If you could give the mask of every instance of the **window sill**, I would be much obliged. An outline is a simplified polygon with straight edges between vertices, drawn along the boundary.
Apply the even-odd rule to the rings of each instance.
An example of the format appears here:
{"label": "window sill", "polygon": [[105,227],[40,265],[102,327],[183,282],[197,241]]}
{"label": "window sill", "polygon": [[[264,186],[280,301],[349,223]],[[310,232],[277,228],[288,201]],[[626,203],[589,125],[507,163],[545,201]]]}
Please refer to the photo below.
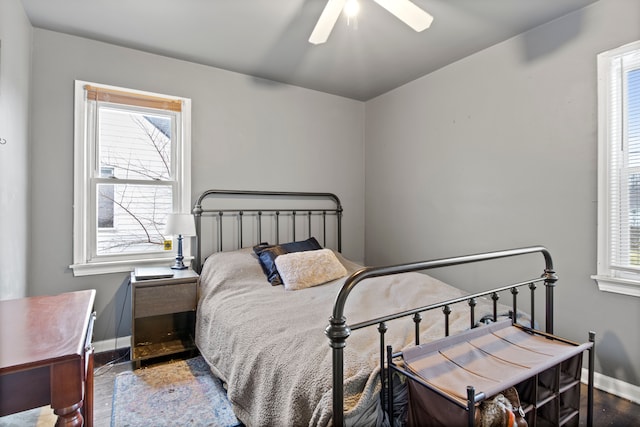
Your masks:
{"label": "window sill", "polygon": [[597,282],[599,290],[602,291],[632,296],[640,297],[640,282],[632,280],[616,278],[608,276],[595,275],[590,277]]}
{"label": "window sill", "polygon": [[[73,271],[73,276],[83,276],[128,272],[133,271],[135,267],[146,266],[171,266],[175,261],[175,255],[174,257],[147,259],[101,262],[78,264],[74,264],[69,266]],[[185,256],[184,261],[185,265],[189,266],[190,261],[194,258]]]}

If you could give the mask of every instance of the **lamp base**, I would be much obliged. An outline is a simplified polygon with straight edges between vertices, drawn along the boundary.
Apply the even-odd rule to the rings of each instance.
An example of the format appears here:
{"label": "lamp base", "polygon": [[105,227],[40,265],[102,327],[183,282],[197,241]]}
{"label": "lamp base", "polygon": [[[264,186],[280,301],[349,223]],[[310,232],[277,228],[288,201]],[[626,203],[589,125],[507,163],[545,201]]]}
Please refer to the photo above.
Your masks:
{"label": "lamp base", "polygon": [[188,269],[188,266],[184,265],[181,261],[179,265],[177,261],[175,262],[177,263],[172,266],[171,265],[171,269],[176,270],[181,270]]}
{"label": "lamp base", "polygon": [[171,269],[178,270],[183,270],[188,268],[183,262],[184,256],[183,258],[182,246],[182,242],[183,238],[181,234],[178,237],[178,252],[175,260],[175,264],[171,267]]}

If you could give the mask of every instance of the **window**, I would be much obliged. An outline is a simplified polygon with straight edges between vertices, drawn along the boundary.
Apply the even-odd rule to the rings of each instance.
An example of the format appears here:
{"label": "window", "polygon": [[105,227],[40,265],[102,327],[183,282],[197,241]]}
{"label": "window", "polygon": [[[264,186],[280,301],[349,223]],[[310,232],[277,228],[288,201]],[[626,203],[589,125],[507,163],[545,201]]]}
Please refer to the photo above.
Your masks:
{"label": "window", "polygon": [[[167,215],[174,212],[189,212],[190,180],[190,100],[79,81],[76,81],[75,99],[74,232],[74,275],[98,274],[131,270],[134,265],[149,264],[170,264],[173,254],[164,251],[164,230]],[[184,253],[189,255],[189,245],[185,243]]]}
{"label": "window", "polygon": [[598,237],[598,269],[595,278],[601,290],[640,296],[640,41],[607,52],[601,53],[598,57],[598,90],[599,156]]}

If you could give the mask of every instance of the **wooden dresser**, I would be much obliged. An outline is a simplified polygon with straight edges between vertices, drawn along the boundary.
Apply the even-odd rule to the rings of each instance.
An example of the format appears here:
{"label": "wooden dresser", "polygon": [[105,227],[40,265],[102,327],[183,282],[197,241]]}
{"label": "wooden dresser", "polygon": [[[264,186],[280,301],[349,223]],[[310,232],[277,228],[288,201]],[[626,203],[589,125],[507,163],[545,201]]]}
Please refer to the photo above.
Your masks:
{"label": "wooden dresser", "polygon": [[93,426],[93,349],[91,344],[94,316],[93,312],[95,289],[50,296],[42,296],[0,301],[0,397],[0,416],[6,415],[50,404],[58,418],[57,426]]}

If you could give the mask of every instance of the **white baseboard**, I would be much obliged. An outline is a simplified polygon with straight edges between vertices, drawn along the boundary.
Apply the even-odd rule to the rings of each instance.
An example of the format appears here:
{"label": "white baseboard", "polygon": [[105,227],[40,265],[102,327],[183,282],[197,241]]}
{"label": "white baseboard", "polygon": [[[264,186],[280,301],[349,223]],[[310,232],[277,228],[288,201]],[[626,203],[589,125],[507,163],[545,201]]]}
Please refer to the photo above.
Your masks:
{"label": "white baseboard", "polygon": [[94,353],[100,353],[131,347],[131,336],[126,336],[124,337],[119,337],[117,338],[93,342]]}
{"label": "white baseboard", "polygon": [[[594,387],[598,389],[621,398],[629,400],[640,405],[640,387],[617,379],[606,376],[597,372],[594,372]],[[581,375],[581,382],[588,383],[588,369],[584,368],[583,367]]]}

